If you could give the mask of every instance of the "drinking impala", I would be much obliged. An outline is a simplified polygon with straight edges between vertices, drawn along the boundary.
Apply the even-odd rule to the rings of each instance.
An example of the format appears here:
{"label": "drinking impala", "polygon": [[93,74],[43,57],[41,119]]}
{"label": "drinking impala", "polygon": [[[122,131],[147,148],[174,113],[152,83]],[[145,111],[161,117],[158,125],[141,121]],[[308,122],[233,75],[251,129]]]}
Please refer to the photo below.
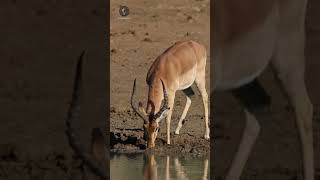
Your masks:
{"label": "drinking impala", "polygon": [[[187,97],[187,101],[177,127],[174,133],[178,134],[191,103],[190,97],[194,94],[191,88],[191,84],[195,83],[201,93],[204,107],[205,125],[204,138],[209,140],[208,109],[208,96],[205,85],[205,76],[206,58],[207,54],[203,45],[193,41],[180,41],[170,47],[155,60],[148,71],[146,81],[149,87],[147,106],[146,110],[142,107],[142,103],[140,101],[138,108],[136,106],[133,100],[135,89],[136,79],[134,82],[133,90],[131,98],[131,103],[133,108],[144,121],[144,128],[145,136],[147,139],[147,147],[151,148],[155,146],[155,142],[159,128],[159,122],[166,117],[167,135],[167,144],[170,144],[170,124],[176,91],[182,90]],[[162,106],[161,105],[162,99],[164,102]]]}

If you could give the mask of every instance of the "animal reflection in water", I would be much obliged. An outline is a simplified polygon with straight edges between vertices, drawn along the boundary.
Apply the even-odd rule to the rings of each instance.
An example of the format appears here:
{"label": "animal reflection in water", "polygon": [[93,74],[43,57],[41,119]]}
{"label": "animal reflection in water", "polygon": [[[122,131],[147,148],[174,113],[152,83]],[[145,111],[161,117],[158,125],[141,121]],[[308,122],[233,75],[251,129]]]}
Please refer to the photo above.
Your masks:
{"label": "animal reflection in water", "polygon": [[[165,173],[164,178],[159,178],[158,169],[158,165],[155,156],[152,154],[146,154],[144,157],[143,179],[146,180],[158,180],[162,179],[167,180],[174,179],[170,173],[170,156],[166,156],[165,165]],[[183,166],[181,165],[180,161],[176,156],[174,159],[174,164],[173,164],[176,176],[175,177],[180,180],[186,180],[191,179],[193,178],[188,177]],[[208,167],[209,163],[208,159],[204,159],[204,166],[203,171],[202,180],[208,180]]]}

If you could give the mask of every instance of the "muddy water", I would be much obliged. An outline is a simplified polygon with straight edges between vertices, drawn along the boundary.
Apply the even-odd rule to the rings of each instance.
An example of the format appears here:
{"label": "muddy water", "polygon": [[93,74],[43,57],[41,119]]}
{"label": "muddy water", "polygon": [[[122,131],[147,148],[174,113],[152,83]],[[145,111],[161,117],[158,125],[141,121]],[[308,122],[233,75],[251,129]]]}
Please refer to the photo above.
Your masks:
{"label": "muddy water", "polygon": [[209,157],[193,157],[185,156],[181,157],[175,156],[159,156],[152,154],[124,154],[115,153],[111,154],[110,169],[111,180],[189,180],[210,180],[209,163]]}

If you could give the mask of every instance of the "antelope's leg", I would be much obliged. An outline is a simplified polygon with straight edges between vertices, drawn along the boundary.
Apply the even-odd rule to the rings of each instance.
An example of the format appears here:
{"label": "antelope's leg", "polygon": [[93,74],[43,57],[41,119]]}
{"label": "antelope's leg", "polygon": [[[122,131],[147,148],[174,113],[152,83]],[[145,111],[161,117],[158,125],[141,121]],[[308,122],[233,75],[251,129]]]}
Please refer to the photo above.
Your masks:
{"label": "antelope's leg", "polygon": [[184,90],[183,91],[186,96],[186,104],[182,114],[180,118],[177,126],[175,132],[175,134],[179,134],[179,132],[182,126],[182,123],[186,116],[188,111],[191,104],[191,96],[195,95],[194,94],[193,90],[192,90],[190,86],[188,89]]}
{"label": "antelope's leg", "polygon": [[204,161],[204,170],[202,180],[208,180],[208,171],[209,161],[210,160],[206,159]]}
{"label": "antelope's leg", "polygon": [[304,169],[304,174],[305,180],[314,180],[314,160],[313,137],[313,128],[312,124],[313,114],[313,106],[309,98],[306,88],[304,80],[304,73],[302,69],[304,69],[304,65],[298,65],[295,67],[281,66],[279,63],[274,65],[276,71],[278,72],[278,77],[281,83],[282,83],[282,87],[289,99],[294,108],[296,116],[296,121],[298,129],[299,129],[300,139],[302,147],[302,153]]}
{"label": "antelope's leg", "polygon": [[296,72],[292,72],[293,77],[285,76],[281,76],[280,79],[283,85],[284,90],[286,91],[293,106],[295,110],[297,127],[298,127],[299,131],[302,148],[304,168],[304,172],[305,180],[314,180],[314,160],[313,155],[314,157],[313,142],[313,130],[312,126],[313,112],[313,106],[308,96],[304,81],[302,77],[296,77]]}
{"label": "antelope's leg", "polygon": [[205,86],[205,71],[203,71],[197,76],[195,81],[198,88],[202,97],[204,109],[205,117],[204,119],[205,123],[205,133],[204,138],[208,140],[210,137],[210,131],[208,123],[208,95]]}
{"label": "antelope's leg", "polygon": [[226,180],[236,180],[240,179],[240,177],[248,158],[251,152],[253,146],[259,134],[260,130],[260,126],[254,115],[249,112],[245,109],[246,120],[246,124],[239,147],[233,160],[232,163],[231,167],[226,177]]}
{"label": "antelope's leg", "polygon": [[[306,6],[306,1],[298,1],[302,4],[297,6],[301,10],[296,12],[297,16],[294,20],[292,18],[292,23],[289,31],[285,29],[280,33],[274,58],[272,60],[272,64],[274,69],[277,74],[277,78],[280,80],[282,87],[290,102],[294,108],[296,117],[296,121],[299,131],[302,148],[302,153],[304,169],[304,180],[314,180],[314,160],[313,137],[312,118],[313,120],[313,106],[308,95],[305,83],[305,58],[304,54],[305,42],[305,34],[304,29],[305,27],[304,18]],[[288,18],[295,13],[293,12],[286,12],[291,13],[290,16],[284,16]]]}
{"label": "antelope's leg", "polygon": [[171,118],[173,110],[175,95],[175,91],[170,91],[168,95],[169,95],[168,102],[168,106],[169,104],[170,109],[166,118],[167,134],[167,144],[170,144],[170,126]]}
{"label": "antelope's leg", "polygon": [[165,180],[170,180],[170,158],[168,155],[166,158],[166,165],[165,176]]}
{"label": "antelope's leg", "polygon": [[175,169],[177,174],[177,178],[179,179],[188,180],[188,179],[184,171],[184,169],[180,162],[178,158],[176,157],[174,161],[175,163]]}

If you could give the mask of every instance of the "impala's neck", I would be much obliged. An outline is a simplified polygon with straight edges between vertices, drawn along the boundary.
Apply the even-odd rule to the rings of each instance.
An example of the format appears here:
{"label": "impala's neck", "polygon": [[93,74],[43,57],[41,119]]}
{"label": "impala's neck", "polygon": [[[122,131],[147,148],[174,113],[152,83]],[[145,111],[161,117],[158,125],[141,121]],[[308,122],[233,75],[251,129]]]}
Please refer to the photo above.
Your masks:
{"label": "impala's neck", "polygon": [[155,78],[149,85],[148,99],[147,106],[147,113],[154,112],[152,113],[157,113],[160,109],[161,104],[163,97],[163,90],[161,82],[159,78]]}

